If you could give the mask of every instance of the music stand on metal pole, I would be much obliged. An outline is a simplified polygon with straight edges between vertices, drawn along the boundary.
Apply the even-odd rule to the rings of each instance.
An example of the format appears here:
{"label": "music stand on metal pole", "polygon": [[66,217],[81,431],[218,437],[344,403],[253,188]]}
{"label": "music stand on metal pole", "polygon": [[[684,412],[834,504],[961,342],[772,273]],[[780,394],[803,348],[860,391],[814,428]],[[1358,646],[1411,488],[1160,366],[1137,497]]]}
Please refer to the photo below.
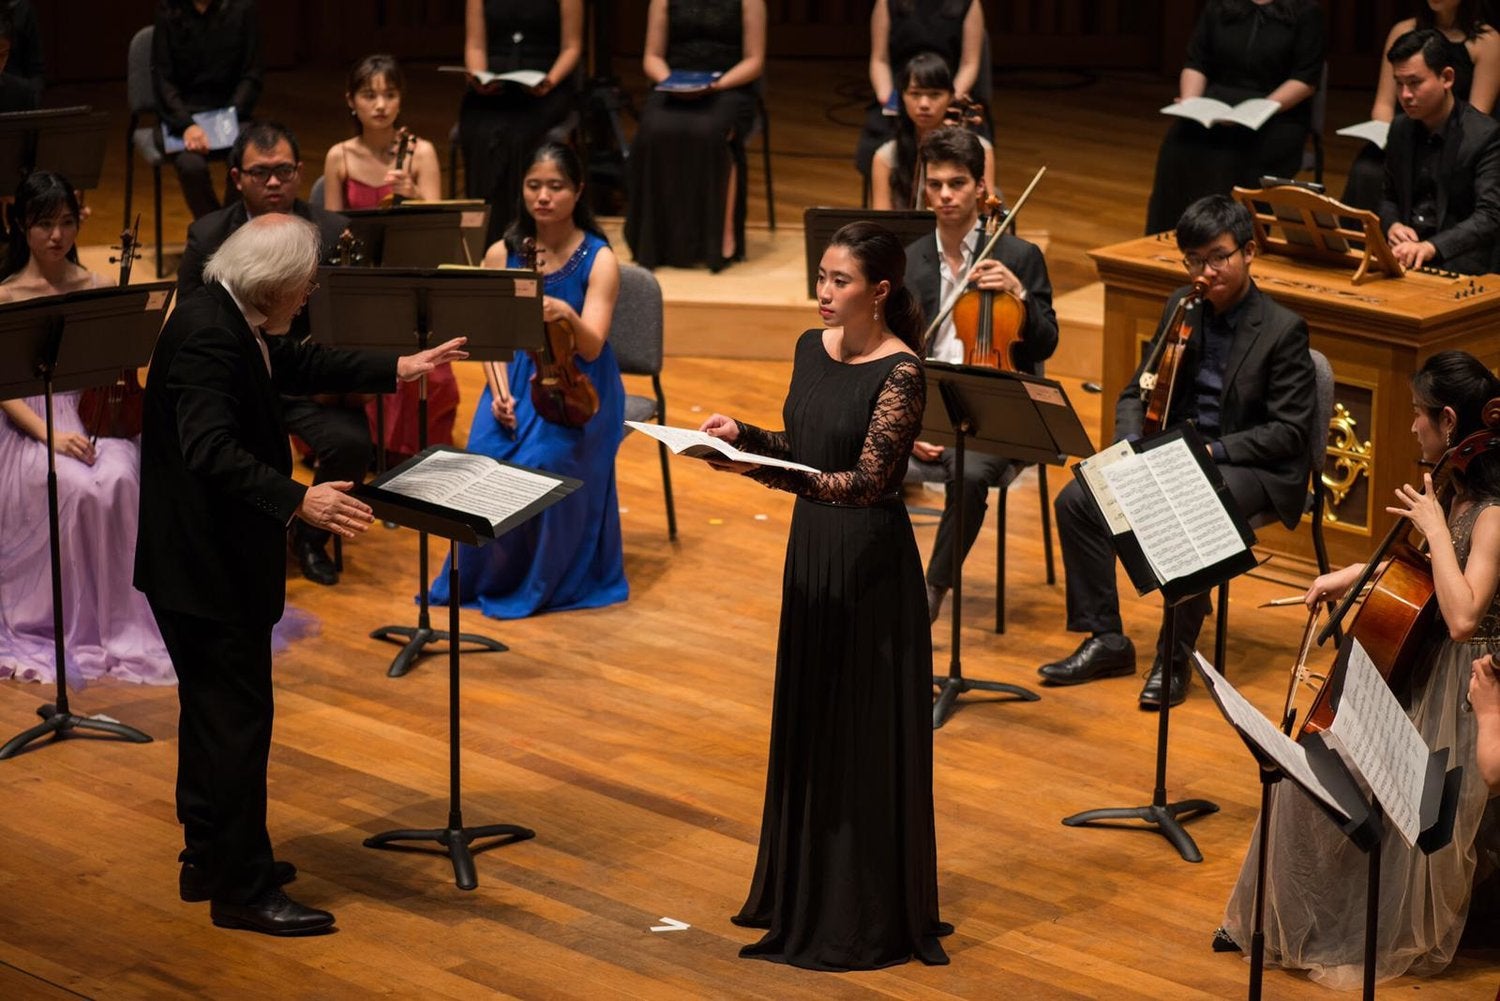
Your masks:
{"label": "music stand on metal pole", "polygon": [[[54,442],[54,393],[113,383],[123,369],[139,368],[149,360],[175,287],[169,281],[86,291],[25,301],[0,307],[0,399],[13,399],[41,394],[45,397],[49,550],[57,701],[40,706],[36,713],[43,721],[0,745],[0,761],[12,757],[32,742],[49,735],[59,739],[84,731],[103,733],[136,743],[150,742],[153,738],[136,728],[106,718],[78,715],[71,710],[67,690],[58,488]],[[129,581],[118,581],[116,586],[129,587]]]}
{"label": "music stand on metal pole", "polygon": [[[432,346],[432,337],[468,336],[467,350],[473,361],[508,361],[514,350],[540,349],[543,342],[540,277],[529,271],[454,269],[320,268],[320,287],[311,304],[313,340],[330,345],[411,352]],[[369,636],[404,643],[387,671],[389,677],[399,677],[409,672],[428,644],[451,642],[450,633],[432,627],[429,605],[429,568],[426,533],[419,533],[417,625],[386,625],[373,630]],[[457,640],[501,653],[507,648],[498,641],[469,632]],[[419,439],[426,448],[427,408],[425,390],[419,398]],[[461,601],[456,590],[449,595],[450,604]]]}
{"label": "music stand on metal pole", "polygon": [[[927,401],[921,434],[922,439],[955,448],[954,480],[962,485],[965,453],[971,442],[980,451],[1022,461],[1061,464],[1064,455],[1089,455],[1094,449],[1059,383],[1037,376],[989,368],[926,362]],[[1008,694],[1015,701],[1037,701],[1041,696],[1023,687],[1007,683],[964,678],[961,668],[961,643],[963,504],[956,500],[952,576],[951,643],[949,673],[932,678],[939,692],[933,707],[933,728],[940,728],[954,710],[958,696],[973,689]]]}
{"label": "music stand on metal pole", "polygon": [[[479,546],[518,526],[579,488],[582,481],[518,467],[511,468],[551,483],[546,492],[498,523],[471,512],[418,499],[396,492],[401,474],[434,458],[486,463],[509,468],[511,464],[444,446],[436,446],[403,463],[372,483],[356,488],[353,494],[368,503],[379,517],[420,531],[424,538],[431,533],[450,540],[449,580],[452,598],[449,603],[449,629],[445,635],[460,636],[458,589],[459,542]],[[449,772],[450,802],[446,827],[435,829],[396,829],[365,838],[364,846],[392,850],[423,851],[401,842],[418,841],[435,842],[452,862],[457,887],[468,891],[478,886],[473,854],[535,837],[533,830],[513,824],[492,824],[473,827],[464,826],[461,802],[460,677],[460,644],[449,642]],[[488,839],[496,839],[475,848],[472,843]]]}

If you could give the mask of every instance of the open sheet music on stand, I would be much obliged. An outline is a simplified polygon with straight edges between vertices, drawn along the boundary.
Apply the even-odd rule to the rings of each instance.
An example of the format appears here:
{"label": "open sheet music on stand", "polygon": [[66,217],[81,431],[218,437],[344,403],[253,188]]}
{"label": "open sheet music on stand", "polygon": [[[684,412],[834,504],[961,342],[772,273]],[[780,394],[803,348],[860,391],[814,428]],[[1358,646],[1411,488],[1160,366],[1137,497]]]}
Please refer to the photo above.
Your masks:
{"label": "open sheet music on stand", "polygon": [[1118,442],[1073,466],[1075,476],[1094,499],[1111,530],[1118,553],[1134,585],[1141,594],[1160,588],[1170,601],[1179,601],[1257,565],[1250,547],[1256,540],[1196,431],[1190,425],[1180,425],[1144,440]]}
{"label": "open sheet music on stand", "polygon": [[377,516],[442,536],[476,544],[496,538],[570,494],[580,486],[582,481],[511,464],[490,457],[446,446],[432,446],[367,485],[357,487],[352,493],[373,507]]}

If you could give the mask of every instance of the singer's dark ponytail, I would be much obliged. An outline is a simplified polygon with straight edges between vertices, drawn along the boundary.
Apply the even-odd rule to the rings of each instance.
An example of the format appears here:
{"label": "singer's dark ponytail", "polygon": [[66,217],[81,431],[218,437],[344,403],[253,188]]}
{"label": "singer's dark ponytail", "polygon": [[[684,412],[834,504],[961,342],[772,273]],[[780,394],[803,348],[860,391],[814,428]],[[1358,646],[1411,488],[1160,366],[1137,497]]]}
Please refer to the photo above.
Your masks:
{"label": "singer's dark ponytail", "polygon": [[891,290],[885,303],[885,318],[887,326],[913,351],[920,355],[923,318],[920,305],[905,285],[906,257],[904,249],[898,238],[889,230],[873,222],[859,221],[844,226],[835,233],[829,245],[846,247],[861,269],[867,282],[873,286],[883,281],[890,282]]}

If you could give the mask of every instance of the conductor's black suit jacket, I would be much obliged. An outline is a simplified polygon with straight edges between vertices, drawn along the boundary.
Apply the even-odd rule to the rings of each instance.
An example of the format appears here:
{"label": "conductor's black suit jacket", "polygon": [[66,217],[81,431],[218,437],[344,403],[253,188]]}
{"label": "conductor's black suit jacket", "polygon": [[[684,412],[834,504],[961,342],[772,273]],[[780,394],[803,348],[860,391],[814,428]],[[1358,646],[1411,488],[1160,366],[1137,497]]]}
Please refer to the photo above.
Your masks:
{"label": "conductor's black suit jacket", "polygon": [[282,616],[285,597],[286,529],[308,488],[291,479],[292,462],[278,395],[320,392],[389,392],[396,383],[396,357],[334,350],[281,337],[265,337],[270,360],[270,373],[253,332],[224,286],[213,282],[180,300],[158,339],[145,390],[141,461],[141,494],[134,583],[157,608],[218,621],[270,626]]}

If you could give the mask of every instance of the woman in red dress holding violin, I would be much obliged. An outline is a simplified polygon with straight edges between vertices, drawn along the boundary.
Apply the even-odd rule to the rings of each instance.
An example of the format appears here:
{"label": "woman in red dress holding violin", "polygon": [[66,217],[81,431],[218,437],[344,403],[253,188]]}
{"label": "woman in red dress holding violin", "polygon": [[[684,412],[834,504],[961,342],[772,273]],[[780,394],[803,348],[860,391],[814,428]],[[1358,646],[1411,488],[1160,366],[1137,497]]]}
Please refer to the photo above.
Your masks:
{"label": "woman in red dress holding violin", "polygon": [[[1410,691],[1396,691],[1429,748],[1450,751],[1450,765],[1464,768],[1451,843],[1429,855],[1410,847],[1388,826],[1382,849],[1377,976],[1428,975],[1444,970],[1460,944],[1475,882],[1488,876],[1484,838],[1494,839],[1495,810],[1488,805],[1490,792],[1476,765],[1477,720],[1466,701],[1475,660],[1500,646],[1500,453],[1488,452],[1471,459],[1463,473],[1452,473],[1456,489],[1445,511],[1428,473],[1422,490],[1403,485],[1388,511],[1408,519],[1428,543],[1441,628],[1412,676]],[[1362,981],[1367,859],[1299,789],[1282,782],[1274,791],[1265,904],[1266,959],[1269,964],[1308,971],[1311,978],[1335,987],[1356,988]],[[1435,463],[1446,450],[1481,428],[1484,404],[1500,395],[1500,383],[1478,359],[1457,350],[1435,354],[1413,378],[1413,430],[1424,459]],[[1243,947],[1251,940],[1257,845],[1253,838],[1214,947]],[[1318,577],[1305,595],[1309,607],[1337,598],[1354,585],[1366,566],[1358,564]]]}
{"label": "woman in red dress holding violin", "polygon": [[[345,98],[356,128],[356,136],[332,146],[325,157],[323,207],[331,212],[375,208],[391,204],[393,199],[434,200],[441,198],[441,172],[434,145],[398,125],[405,77],[395,57],[378,53],[361,59],[350,71]],[[374,400],[365,405],[373,439],[381,441],[392,463],[402,460],[420,451],[418,415],[419,384],[401,382],[397,392],[383,395],[383,428],[379,427],[378,412]],[[450,444],[459,398],[457,383],[450,365],[444,363],[427,376],[428,444]]]}

